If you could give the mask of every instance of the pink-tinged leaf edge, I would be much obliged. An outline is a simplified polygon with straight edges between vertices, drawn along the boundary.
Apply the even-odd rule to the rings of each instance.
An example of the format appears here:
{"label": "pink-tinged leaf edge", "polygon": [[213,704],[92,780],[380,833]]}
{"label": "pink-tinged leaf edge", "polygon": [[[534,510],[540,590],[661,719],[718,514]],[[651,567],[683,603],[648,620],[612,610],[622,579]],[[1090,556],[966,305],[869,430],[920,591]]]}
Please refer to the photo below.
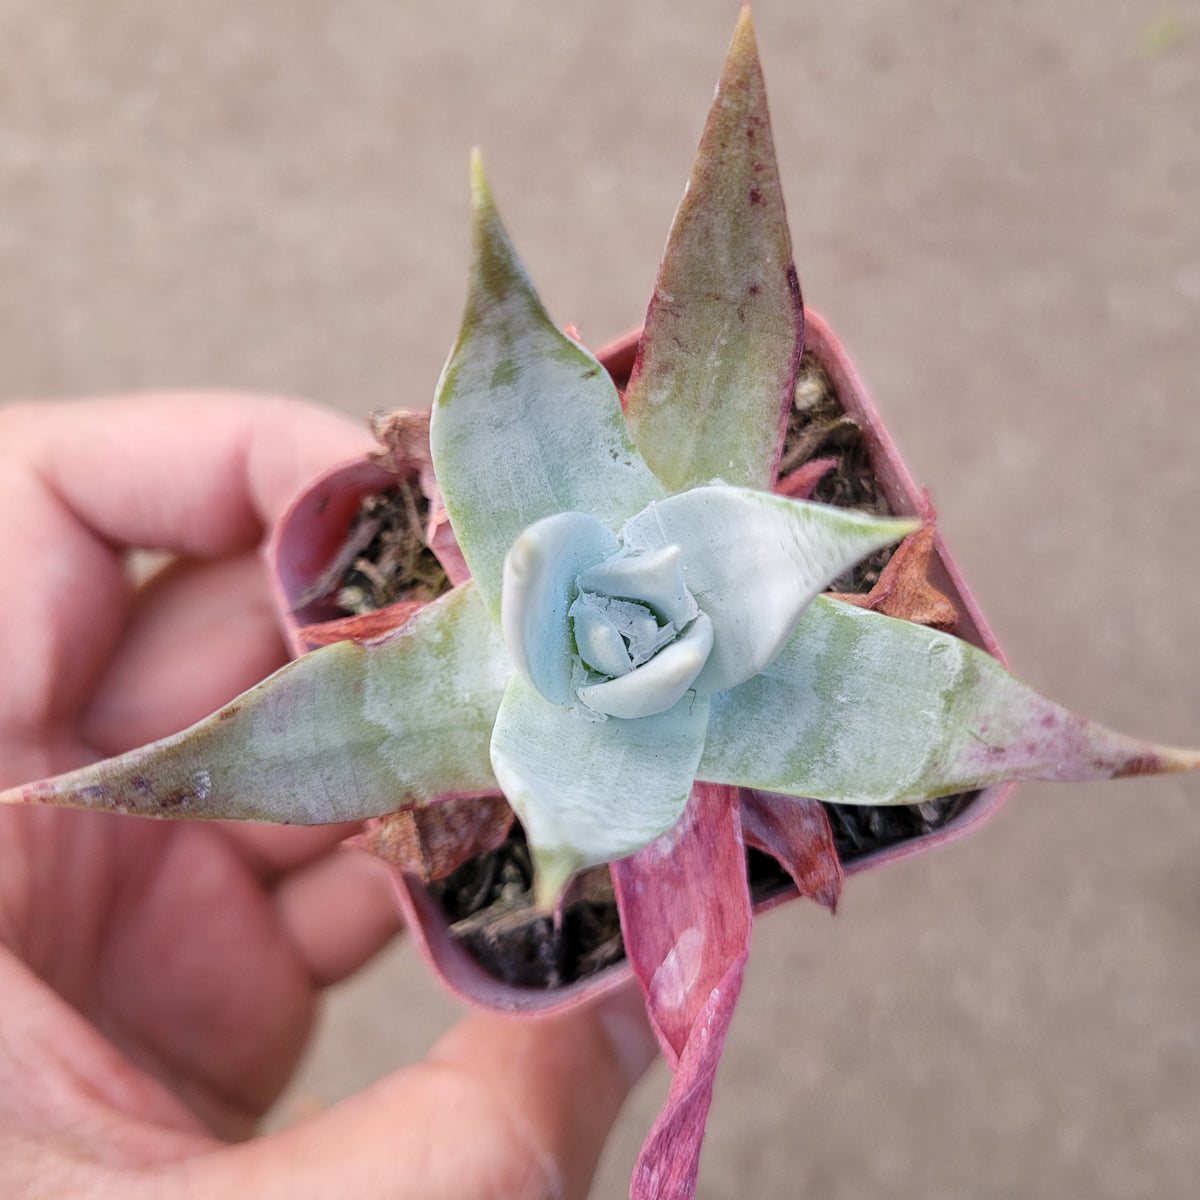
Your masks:
{"label": "pink-tinged leaf edge", "polygon": [[[806,308],[805,327],[806,347],[823,366],[846,413],[856,421],[862,431],[872,470],[891,512],[897,515],[913,515],[933,523],[937,516],[927,493],[916,483],[852,359],[825,319],[811,308]],[[872,852],[843,865],[845,877],[904,859],[961,838],[997,812],[1014,791],[1016,783],[1008,782],[984,788],[958,815],[937,830]],[[935,533],[928,574],[929,582],[952,601],[958,611],[956,635],[986,651],[1003,664],[1007,659],[939,531]],[[791,897],[785,895],[768,902],[772,905]]]}

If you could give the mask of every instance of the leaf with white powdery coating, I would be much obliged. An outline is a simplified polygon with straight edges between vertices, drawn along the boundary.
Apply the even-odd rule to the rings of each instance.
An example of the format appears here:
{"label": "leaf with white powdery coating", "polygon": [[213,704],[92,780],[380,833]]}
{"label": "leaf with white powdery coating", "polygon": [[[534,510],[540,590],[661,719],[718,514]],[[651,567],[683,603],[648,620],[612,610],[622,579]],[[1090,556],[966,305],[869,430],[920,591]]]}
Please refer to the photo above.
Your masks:
{"label": "leaf with white powdery coating", "polygon": [[705,753],[698,772],[700,778],[834,802],[872,804],[909,803],[1013,779],[1086,780],[1200,768],[1200,752],[1163,747],[1118,734],[1073,713],[1030,689],[987,653],[953,636],[819,596],[805,613],[783,651],[761,675],[714,698]]}
{"label": "leaf with white powdery coating", "polygon": [[578,869],[631,855],[672,827],[685,808],[703,746],[710,701],[688,695],[666,712],[636,720],[593,721],[547,701],[519,675],[514,674],[501,704],[492,739],[492,765],[503,792],[524,826],[538,875],[537,898],[543,907],[551,905],[568,878]]}
{"label": "leaf with white powdery coating", "polygon": [[488,737],[511,668],[502,641],[469,583],[427,607],[400,631],[374,644],[340,642],[305,655],[188,730],[112,759],[42,782],[0,793],[0,802],[63,805],[169,818],[254,820],[290,824],[325,824],[382,815],[407,805],[497,790],[488,759]]}
{"label": "leaf with white powdery coating", "polygon": [[464,795],[496,792],[498,786],[491,770],[488,750],[492,728],[514,667],[500,633],[490,617],[473,582],[467,582],[426,607],[402,629],[384,641],[369,646],[363,698],[364,716],[388,730],[378,752],[393,774],[405,804],[422,803],[451,794]]}
{"label": "leaf with white powdery coating", "polygon": [[612,528],[664,493],[630,440],[615,386],[597,359],[555,327],[545,311],[502,225],[477,155],[472,160],[473,246],[467,301],[460,333],[440,379],[431,420],[430,438],[435,471],[458,542],[490,612],[498,620],[503,559],[521,531],[539,519],[564,511],[588,512]]}
{"label": "leaf with white powdery coating", "polygon": [[618,547],[616,535],[598,520],[580,512],[564,512],[543,519],[520,533],[504,561],[501,628],[516,669],[549,700],[569,707],[575,704],[572,681],[575,664],[575,644],[568,615],[576,590],[576,580],[580,573],[613,553]]}
{"label": "leaf with white powdery coating", "polygon": [[748,8],[743,7],[688,183],[672,225],[625,402],[633,439],[656,475],[672,492],[712,481],[766,489],[772,484],[803,345],[803,311],[773,145],[765,88]]}
{"label": "leaf with white powdery coating", "polygon": [[899,539],[919,526],[917,520],[879,517],[747,489],[718,486],[693,489],[653,505],[628,522],[622,532],[626,549],[636,553],[656,552],[672,544],[680,547],[685,583],[700,608],[713,621],[713,648],[693,687],[703,695],[740,685],[767,666],[782,648],[807,605],[829,583],[868,554]]}

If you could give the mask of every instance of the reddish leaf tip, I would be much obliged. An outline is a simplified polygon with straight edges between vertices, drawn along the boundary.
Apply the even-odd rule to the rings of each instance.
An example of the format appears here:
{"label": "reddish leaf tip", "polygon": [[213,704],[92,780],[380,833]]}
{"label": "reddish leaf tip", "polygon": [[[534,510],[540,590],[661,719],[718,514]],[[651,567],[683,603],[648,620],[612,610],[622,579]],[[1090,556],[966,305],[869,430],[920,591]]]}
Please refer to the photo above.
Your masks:
{"label": "reddish leaf tip", "polygon": [[1122,778],[1148,775],[1178,773],[1200,769],[1200,751],[1183,748],[1165,747],[1154,747],[1145,752],[1128,756],[1113,772],[1113,778]]}

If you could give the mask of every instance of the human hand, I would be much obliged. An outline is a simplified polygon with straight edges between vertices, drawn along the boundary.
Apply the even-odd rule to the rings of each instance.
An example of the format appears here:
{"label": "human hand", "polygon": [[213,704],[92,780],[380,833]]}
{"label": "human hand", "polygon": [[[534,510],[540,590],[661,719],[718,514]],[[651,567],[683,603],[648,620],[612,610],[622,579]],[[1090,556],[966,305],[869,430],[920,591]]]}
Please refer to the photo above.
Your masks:
{"label": "human hand", "polygon": [[[385,867],[364,855],[335,849],[350,829],[163,822],[56,809],[10,808],[0,811],[0,1195],[228,1197],[580,1197],[623,1096],[654,1050],[637,998],[543,1022],[471,1015],[439,1042],[425,1063],[399,1071],[339,1106],[279,1133],[244,1142],[291,1073],[308,1034],[320,989],[354,971],[388,940],[399,924]],[[263,532],[299,487],[320,470],[369,448],[367,435],[335,415],[289,401],[235,396],[191,396],[11,407],[0,417],[0,787],[63,771],[183,729],[285,661],[256,548]],[[164,549],[177,557],[143,587],[130,586],[126,555],[131,548]]]}

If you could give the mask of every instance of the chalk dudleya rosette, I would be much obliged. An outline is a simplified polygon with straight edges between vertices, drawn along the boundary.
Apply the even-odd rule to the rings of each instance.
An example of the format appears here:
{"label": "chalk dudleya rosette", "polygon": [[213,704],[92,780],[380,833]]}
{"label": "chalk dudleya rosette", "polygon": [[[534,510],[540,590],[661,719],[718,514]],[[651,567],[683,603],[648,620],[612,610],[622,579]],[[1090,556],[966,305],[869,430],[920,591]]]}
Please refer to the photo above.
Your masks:
{"label": "chalk dudleya rosette", "polygon": [[[549,904],[573,871],[630,855],[668,830],[682,814],[702,749],[712,695],[749,681],[775,659],[814,596],[860,558],[913,530],[913,521],[884,519],[715,483],[652,502],[625,522],[617,533],[588,513],[565,511],[539,520],[521,532],[503,560],[500,625],[516,671],[500,709],[491,742],[491,761],[498,781],[522,822],[538,872],[540,899]],[[638,772],[632,792],[614,791],[615,776]]]}

